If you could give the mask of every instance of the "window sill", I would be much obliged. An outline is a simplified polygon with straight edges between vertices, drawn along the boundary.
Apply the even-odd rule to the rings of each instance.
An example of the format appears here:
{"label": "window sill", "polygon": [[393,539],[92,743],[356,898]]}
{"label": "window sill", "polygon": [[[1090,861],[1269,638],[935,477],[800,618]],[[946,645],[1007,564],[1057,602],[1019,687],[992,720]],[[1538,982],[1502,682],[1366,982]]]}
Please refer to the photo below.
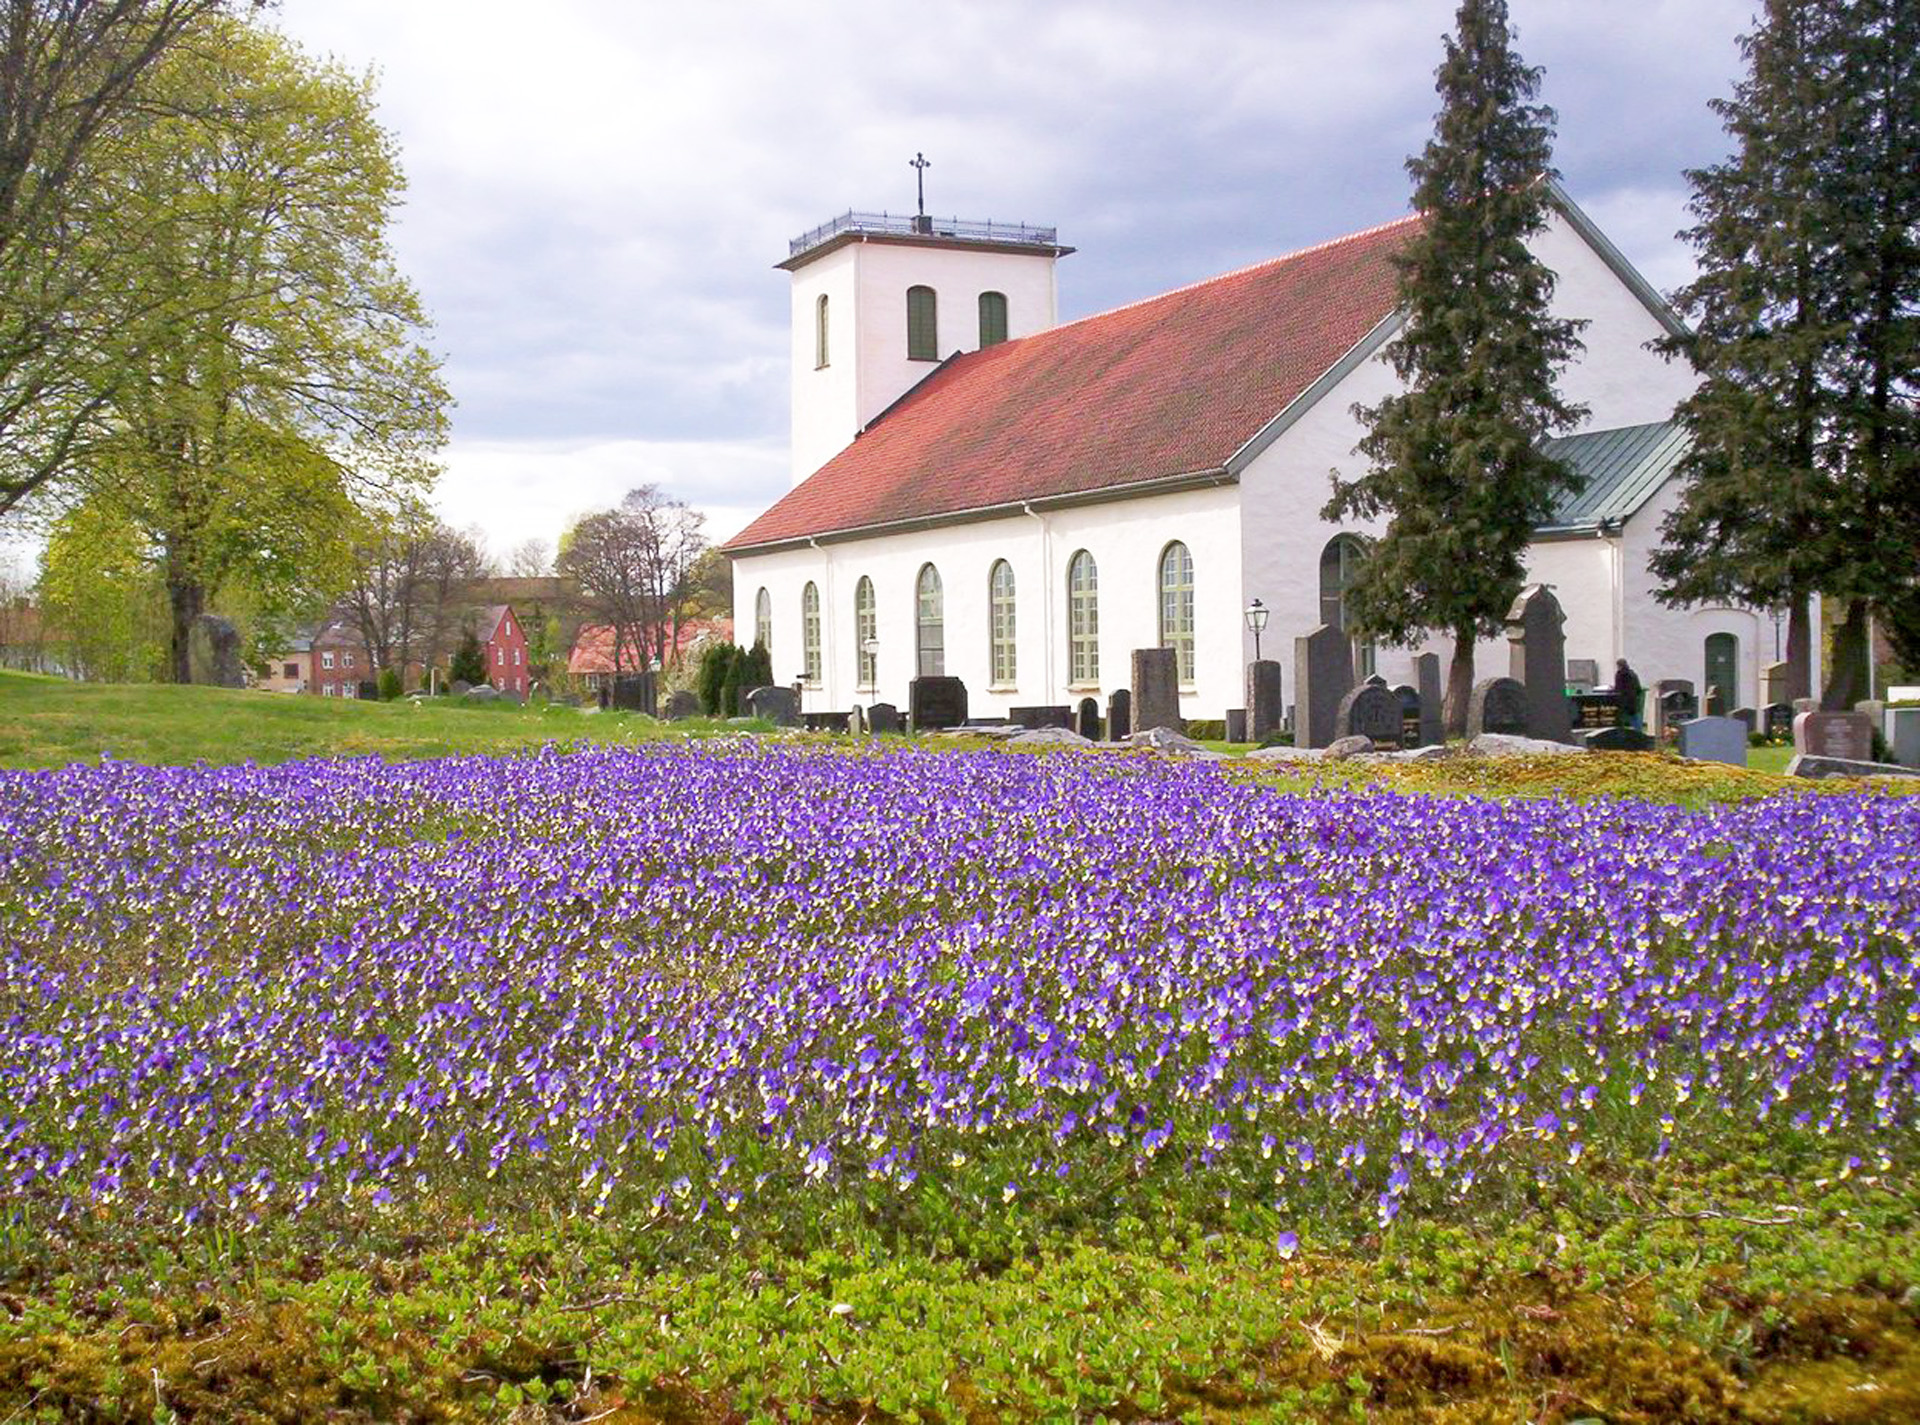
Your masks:
{"label": "window sill", "polygon": [[937,364],[940,359],[936,356],[915,356],[910,354],[907,359],[911,362],[922,362],[932,364]]}
{"label": "window sill", "polygon": [[988,683],[987,692],[995,694],[1017,695],[1019,690],[1017,683]]}
{"label": "window sill", "polygon": [[1096,694],[1100,691],[1100,685],[1096,683],[1070,683],[1066,689],[1071,693]]}

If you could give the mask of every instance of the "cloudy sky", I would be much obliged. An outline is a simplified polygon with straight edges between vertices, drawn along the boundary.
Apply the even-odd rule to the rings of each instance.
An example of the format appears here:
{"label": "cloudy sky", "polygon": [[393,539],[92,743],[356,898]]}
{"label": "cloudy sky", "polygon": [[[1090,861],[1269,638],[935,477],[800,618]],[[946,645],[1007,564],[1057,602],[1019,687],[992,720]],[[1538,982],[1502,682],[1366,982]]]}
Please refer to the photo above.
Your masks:
{"label": "cloudy sky", "polygon": [[[411,188],[394,237],[400,261],[425,298],[458,407],[438,502],[454,524],[479,526],[499,553],[651,481],[706,511],[715,537],[730,535],[786,488],[787,275],[774,269],[791,237],[849,208],[912,211],[914,152],[928,155],[928,208],[934,214],[1054,225],[1077,253],[1060,266],[1061,317],[1079,317],[1400,215],[1408,206],[1404,159],[1427,139],[1436,102],[1431,79],[1455,0],[925,0],[912,4],[857,0],[542,0],[282,0],[276,23],[310,51],[378,75],[381,119],[400,140]],[[1560,112],[1556,161],[1572,194],[1662,291],[1685,280],[1683,168],[1716,161],[1727,145],[1707,100],[1729,92],[1754,0],[1510,0],[1523,57],[1546,68],[1544,98]]]}

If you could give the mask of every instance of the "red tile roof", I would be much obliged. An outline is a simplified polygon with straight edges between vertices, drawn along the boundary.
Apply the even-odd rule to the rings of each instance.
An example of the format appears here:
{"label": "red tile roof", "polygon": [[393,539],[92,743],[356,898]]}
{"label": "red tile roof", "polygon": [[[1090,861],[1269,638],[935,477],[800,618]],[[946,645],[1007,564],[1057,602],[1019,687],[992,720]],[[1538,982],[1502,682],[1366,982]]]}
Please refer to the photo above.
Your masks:
{"label": "red tile roof", "polygon": [[930,374],[855,440],[729,542],[732,551],[789,540],[1221,469],[1236,452],[1394,309],[1398,276],[1391,260],[1420,220],[1410,217],[1114,310],[949,360]]}

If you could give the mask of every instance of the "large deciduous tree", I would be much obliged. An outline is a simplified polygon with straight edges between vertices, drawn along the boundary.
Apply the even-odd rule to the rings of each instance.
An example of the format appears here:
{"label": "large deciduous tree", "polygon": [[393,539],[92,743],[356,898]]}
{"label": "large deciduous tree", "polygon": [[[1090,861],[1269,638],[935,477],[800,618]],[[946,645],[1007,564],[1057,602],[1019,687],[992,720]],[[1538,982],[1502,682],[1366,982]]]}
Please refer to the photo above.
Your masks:
{"label": "large deciduous tree", "polygon": [[1325,519],[1387,517],[1346,595],[1357,631],[1389,643],[1413,643],[1433,629],[1451,634],[1453,649],[1446,698],[1447,727],[1457,735],[1465,726],[1477,637],[1495,632],[1524,583],[1523,552],[1562,492],[1576,487],[1576,476],[1539,449],[1543,437],[1573,425],[1584,412],[1558,395],[1555,376],[1580,347],[1577,323],[1551,315],[1554,275],[1526,245],[1547,225],[1554,112],[1536,101],[1541,75],[1515,54],[1504,0],[1462,0],[1436,81],[1441,103],[1433,139],[1407,165],[1423,226],[1399,259],[1403,326],[1385,351],[1405,387],[1373,407],[1355,409],[1369,429],[1360,446],[1371,468],[1356,480],[1335,480]]}
{"label": "large deciduous tree", "polygon": [[706,545],[701,514],[649,484],[630,491],[616,508],[584,517],[565,535],[557,562],[558,573],[575,584],[583,607],[613,630],[615,673],[621,672],[629,650],[642,662],[672,658],[689,589],[689,573]]}
{"label": "large deciduous tree", "polygon": [[1693,329],[1665,346],[1693,361],[1703,380],[1679,412],[1692,437],[1681,499],[1663,525],[1663,546],[1652,559],[1668,603],[1734,600],[1789,609],[1787,654],[1793,697],[1809,696],[1812,639],[1808,597],[1816,591],[1841,600],[1843,613],[1823,700],[1842,708],[1862,694],[1868,609],[1878,602],[1898,621],[1911,604],[1920,538],[1915,429],[1920,207],[1920,9],[1906,0],[1769,0],[1755,30],[1741,41],[1749,69],[1730,99],[1714,102],[1736,147],[1725,162],[1690,173],[1694,225],[1683,234],[1695,249],[1700,275],[1674,298]]}
{"label": "large deciduous tree", "polygon": [[[254,6],[219,0],[6,0],[0,11],[0,517],[69,468],[99,431],[113,388],[123,374],[124,322],[143,311],[151,295],[129,276],[128,260],[139,255],[124,214],[115,212],[116,186],[101,179],[116,147],[149,118],[148,76],[210,15]],[[121,241],[100,243],[95,236],[111,222]]]}
{"label": "large deciduous tree", "polygon": [[278,37],[234,22],[201,27],[192,46],[172,52],[152,75],[152,91],[172,104],[126,144],[114,174],[120,219],[142,234],[141,282],[150,309],[128,325],[121,360],[128,371],[110,399],[116,431],[90,462],[85,499],[113,503],[151,540],[160,561],[172,613],[172,674],[187,679],[187,632],[226,578],[242,570],[259,583],[317,558],[343,556],[353,508],[417,491],[433,477],[430,454],[443,437],[446,397],[434,361],[416,340],[424,322],[415,295],[391,263],[385,230],[403,184],[391,141],[373,120],[370,83],[308,60]]}

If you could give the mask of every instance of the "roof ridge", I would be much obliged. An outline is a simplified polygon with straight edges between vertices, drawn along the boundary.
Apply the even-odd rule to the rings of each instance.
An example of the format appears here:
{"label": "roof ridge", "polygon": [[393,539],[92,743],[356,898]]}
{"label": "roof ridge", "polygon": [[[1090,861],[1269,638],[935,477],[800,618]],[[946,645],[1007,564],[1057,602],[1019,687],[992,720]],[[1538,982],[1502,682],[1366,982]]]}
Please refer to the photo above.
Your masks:
{"label": "roof ridge", "polygon": [[1423,215],[1416,212],[1333,238],[1208,277],[1197,279],[1184,285],[1055,325],[1017,340],[1030,340],[1079,325],[1109,317],[1221,282],[1293,261],[1330,249],[1378,235],[1394,228],[1419,221]]}

